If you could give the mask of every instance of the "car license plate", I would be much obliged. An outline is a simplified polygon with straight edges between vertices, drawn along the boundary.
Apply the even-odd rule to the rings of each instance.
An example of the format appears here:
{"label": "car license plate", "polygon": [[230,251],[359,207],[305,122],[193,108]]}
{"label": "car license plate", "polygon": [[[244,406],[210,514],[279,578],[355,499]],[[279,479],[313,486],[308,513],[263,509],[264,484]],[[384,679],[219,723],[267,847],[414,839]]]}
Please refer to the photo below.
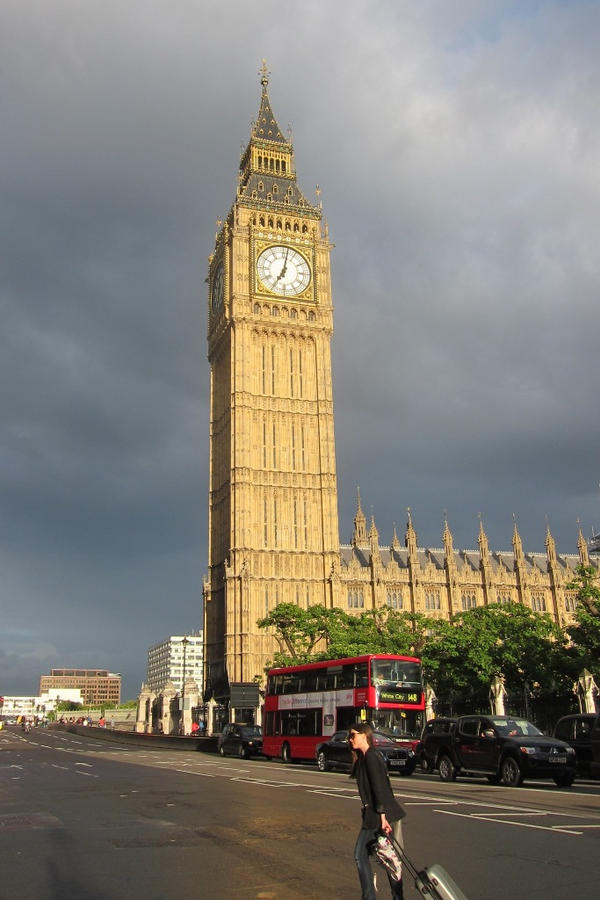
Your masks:
{"label": "car license plate", "polygon": [[549,761],[554,764],[566,764],[567,760],[566,754],[558,754],[549,756]]}
{"label": "car license plate", "polygon": [[390,766],[395,767],[402,767],[406,765],[406,760],[404,759],[391,759],[390,761],[389,759]]}

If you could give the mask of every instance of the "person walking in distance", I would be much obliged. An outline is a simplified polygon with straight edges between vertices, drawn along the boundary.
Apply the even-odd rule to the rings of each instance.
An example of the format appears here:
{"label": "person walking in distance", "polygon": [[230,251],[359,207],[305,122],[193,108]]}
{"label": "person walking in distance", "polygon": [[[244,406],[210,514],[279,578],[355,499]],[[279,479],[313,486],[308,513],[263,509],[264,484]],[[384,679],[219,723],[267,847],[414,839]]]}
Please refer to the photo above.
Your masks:
{"label": "person walking in distance", "polygon": [[[362,804],[362,825],[354,849],[354,855],[362,891],[362,900],[376,900],[374,880],[369,859],[369,850],[381,830],[392,837],[403,847],[401,819],[406,815],[405,811],[395,798],[389,779],[384,759],[373,746],[373,731],[369,724],[360,722],[353,724],[349,730],[349,741],[354,759],[350,777],[355,777]],[[389,877],[392,900],[404,900],[402,880],[396,881]]]}

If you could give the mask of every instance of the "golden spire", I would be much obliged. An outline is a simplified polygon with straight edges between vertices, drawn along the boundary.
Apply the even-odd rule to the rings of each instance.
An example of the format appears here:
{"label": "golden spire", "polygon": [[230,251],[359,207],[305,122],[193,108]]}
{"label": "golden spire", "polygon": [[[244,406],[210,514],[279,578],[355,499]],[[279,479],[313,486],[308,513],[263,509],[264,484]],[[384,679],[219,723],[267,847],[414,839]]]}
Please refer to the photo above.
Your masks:
{"label": "golden spire", "polygon": [[362,510],[360,494],[360,488],[357,486],[357,511],[354,520],[354,526],[353,545],[355,546],[366,543],[367,539],[366,526],[366,519]]}
{"label": "golden spire", "polygon": [[418,540],[416,532],[413,525],[411,511],[410,507],[408,507],[407,512],[408,518],[405,536],[405,544],[410,554],[417,554],[417,544]]}
{"label": "golden spire", "polygon": [[453,547],[453,539],[452,534],[449,528],[446,510],[444,510],[444,519],[443,540],[445,552],[448,557],[452,556],[454,548]]}
{"label": "golden spire", "polygon": [[581,526],[578,519],[578,547],[580,560],[580,564],[584,566],[589,566],[590,562],[589,560],[588,545],[586,540],[582,532]]}
{"label": "golden spire", "polygon": [[556,562],[556,544],[550,530],[549,523],[547,522],[546,534],[545,543],[547,551],[547,557],[549,561]]}
{"label": "golden spire", "polygon": [[523,556],[523,547],[521,538],[517,526],[516,515],[513,514],[514,523],[513,536],[512,542],[514,551],[515,557],[518,561],[521,561]]}
{"label": "golden spire", "polygon": [[488,539],[486,533],[484,529],[483,524],[481,513],[479,513],[479,530],[478,541],[480,550],[480,554],[481,558],[487,560],[489,552],[489,548]]}

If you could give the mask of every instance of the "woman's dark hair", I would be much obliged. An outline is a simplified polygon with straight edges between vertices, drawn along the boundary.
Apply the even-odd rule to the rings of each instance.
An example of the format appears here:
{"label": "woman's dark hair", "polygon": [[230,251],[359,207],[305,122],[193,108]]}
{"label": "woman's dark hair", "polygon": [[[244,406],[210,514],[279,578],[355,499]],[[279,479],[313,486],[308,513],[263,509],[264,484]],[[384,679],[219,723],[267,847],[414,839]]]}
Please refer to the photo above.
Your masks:
{"label": "woman's dark hair", "polygon": [[[367,722],[355,722],[350,726],[349,731],[354,731],[366,735],[367,741],[370,748],[373,744],[373,727]],[[356,777],[356,771],[359,759],[362,754],[352,748],[352,754],[353,760],[350,777]]]}

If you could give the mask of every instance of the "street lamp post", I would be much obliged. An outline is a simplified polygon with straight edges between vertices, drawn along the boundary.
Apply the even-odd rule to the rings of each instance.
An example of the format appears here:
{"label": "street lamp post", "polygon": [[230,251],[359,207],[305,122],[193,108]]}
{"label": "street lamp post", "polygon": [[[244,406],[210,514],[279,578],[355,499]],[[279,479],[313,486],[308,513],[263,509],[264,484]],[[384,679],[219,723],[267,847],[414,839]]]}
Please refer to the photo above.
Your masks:
{"label": "street lamp post", "polygon": [[187,646],[189,642],[187,636],[184,636],[182,640],[183,650],[183,659],[182,682],[182,709],[181,732],[185,736],[185,689],[186,667],[186,656]]}

